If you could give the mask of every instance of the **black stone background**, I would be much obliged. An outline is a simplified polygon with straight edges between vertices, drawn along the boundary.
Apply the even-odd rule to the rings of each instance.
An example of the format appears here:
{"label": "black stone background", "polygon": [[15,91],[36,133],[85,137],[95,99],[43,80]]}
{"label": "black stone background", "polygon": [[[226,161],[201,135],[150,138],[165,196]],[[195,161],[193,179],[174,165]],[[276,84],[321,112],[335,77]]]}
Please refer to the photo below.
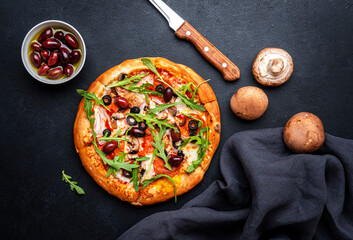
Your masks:
{"label": "black stone background", "polygon": [[[205,190],[213,180],[221,179],[218,165],[220,151],[225,140],[237,131],[284,126],[289,118],[297,112],[308,111],[318,115],[323,122],[327,132],[340,137],[353,138],[353,0],[294,1],[284,0],[225,0],[221,1],[209,0],[200,1],[170,0],[164,1],[196,28],[227,56],[239,66],[242,77],[236,82],[226,82],[218,71],[205,60],[190,43],[180,40],[175,36],[162,15],[146,0],[87,1],[15,0],[2,2],[0,11],[1,49],[0,65],[1,73],[1,138],[0,142],[1,152],[0,176],[1,196],[0,238],[35,239],[114,239],[143,218],[157,212],[178,209],[185,203]],[[72,131],[78,105],[81,99],[74,90],[78,88],[86,89],[103,72],[126,59],[137,58],[144,56],[161,56],[190,67],[206,79],[212,79],[209,83],[215,91],[220,105],[222,121],[222,135],[220,145],[202,182],[185,195],[179,197],[177,205],[172,201],[145,207],[134,207],[111,196],[98,186],[84,169],[74,148]],[[24,36],[36,24],[47,19],[56,19],[66,21],[78,29],[84,38],[87,49],[87,57],[85,65],[79,76],[70,82],[56,86],[45,85],[32,78],[26,71],[21,61],[20,50]],[[252,62],[259,51],[266,47],[278,47],[287,50],[293,58],[295,69],[291,78],[285,85],[275,88],[262,87],[253,79],[251,71]],[[250,122],[239,119],[230,111],[229,100],[238,88],[249,85],[261,87],[269,97],[269,109],[260,119]],[[87,193],[83,197],[69,190],[69,185],[61,181],[61,170],[74,177]]]}

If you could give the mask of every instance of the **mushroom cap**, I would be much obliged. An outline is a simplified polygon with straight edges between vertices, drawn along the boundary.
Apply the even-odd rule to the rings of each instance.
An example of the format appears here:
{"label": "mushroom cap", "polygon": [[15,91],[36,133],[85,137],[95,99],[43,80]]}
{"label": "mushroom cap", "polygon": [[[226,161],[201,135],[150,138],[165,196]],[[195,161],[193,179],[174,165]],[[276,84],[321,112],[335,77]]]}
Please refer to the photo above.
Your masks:
{"label": "mushroom cap", "polygon": [[293,61],[291,57],[288,52],[282,49],[278,48],[266,48],[261,50],[255,59],[253,65],[252,70],[254,78],[261,84],[267,86],[278,86],[282,84],[288,80],[292,74],[294,66],[293,65]]}
{"label": "mushroom cap", "polygon": [[246,120],[253,120],[258,118],[262,116],[266,110],[268,106],[268,98],[265,92],[259,88],[251,86],[247,86],[239,89],[232,97],[230,101],[231,108],[234,113],[239,117]]}
{"label": "mushroom cap", "polygon": [[315,115],[311,113],[307,112],[300,112],[289,119],[284,128],[283,132],[283,136],[285,144],[294,152],[299,153],[310,153],[320,148],[324,142],[325,138],[324,128],[322,123],[320,119]]}

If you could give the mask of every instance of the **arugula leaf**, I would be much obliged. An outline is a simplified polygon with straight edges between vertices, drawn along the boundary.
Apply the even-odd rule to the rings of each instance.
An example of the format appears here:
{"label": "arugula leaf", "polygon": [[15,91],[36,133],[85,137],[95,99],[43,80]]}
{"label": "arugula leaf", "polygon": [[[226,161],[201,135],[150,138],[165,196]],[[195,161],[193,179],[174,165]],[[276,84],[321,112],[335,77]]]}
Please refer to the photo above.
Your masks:
{"label": "arugula leaf", "polygon": [[[146,88],[147,89],[149,87],[154,87],[156,86],[150,83],[143,83],[140,87]],[[158,93],[160,94],[161,93],[157,92]],[[162,95],[163,94],[161,94],[161,95]]]}
{"label": "arugula leaf", "polygon": [[129,132],[133,127],[134,126],[130,126],[126,131],[124,135],[125,135],[125,137],[126,139]]}
{"label": "arugula leaf", "polygon": [[113,137],[102,137],[98,139],[100,140],[109,142],[113,140],[120,142],[120,141],[124,141],[129,142],[129,141],[128,139],[124,137],[125,138]]}
{"label": "arugula leaf", "polygon": [[128,78],[125,77],[123,80],[119,81],[116,82],[107,86],[107,88],[110,88],[120,86],[124,86],[132,83],[136,83],[140,81],[143,77],[147,76],[150,73],[143,73],[141,74],[133,75],[132,77]]}
{"label": "arugula leaf", "polygon": [[153,123],[157,124],[160,129],[162,126],[162,125],[173,129],[177,132],[179,132],[179,131],[174,125],[167,123],[167,119],[161,120],[163,119],[156,118],[157,115],[155,114],[151,114],[145,115],[134,113],[126,113],[126,115],[133,116],[137,121],[138,122],[146,121],[146,123],[151,129],[155,130],[155,128],[153,124],[151,123]]}
{"label": "arugula leaf", "polygon": [[[113,162],[116,162],[123,163],[125,159],[126,155],[127,154],[122,152],[120,153],[118,154],[120,155],[115,156],[113,160]],[[118,170],[112,167],[109,167],[108,172],[107,170],[106,178],[107,178],[112,174],[114,174],[115,177],[117,171]]]}
{"label": "arugula leaf", "polygon": [[145,161],[151,159],[148,157],[138,157],[137,156],[136,161]]}
{"label": "arugula leaf", "polygon": [[114,137],[118,137],[121,131],[120,127]]}
{"label": "arugula leaf", "polygon": [[[132,170],[132,177],[130,181],[131,182],[133,182],[133,185],[136,192],[140,191],[139,190],[138,187],[138,183],[139,179],[138,176],[139,168],[136,168]],[[137,164],[137,160],[136,161],[135,159],[134,164]]]}
{"label": "arugula leaf", "polygon": [[175,103],[162,104],[158,106],[157,106],[154,108],[149,110],[148,113],[149,114],[157,112],[160,112],[164,110],[169,108],[170,107],[181,103],[179,102],[173,102]]}
{"label": "arugula leaf", "polygon": [[161,77],[156,68],[155,67],[154,63],[149,59],[147,58],[141,58],[142,63],[146,66],[154,73],[160,78],[161,78]]}
{"label": "arugula leaf", "polygon": [[[206,130],[207,131],[207,135],[208,137],[208,132],[209,128],[205,127],[203,128],[202,128],[196,136],[193,136],[186,138],[183,139],[181,144],[179,145],[178,150],[182,149],[184,147],[190,142],[194,141],[194,143],[199,145],[206,144],[203,134]],[[190,114],[189,117],[192,117]],[[198,120],[196,117],[195,120]],[[206,147],[208,145],[207,143]],[[187,114],[186,116],[188,116]]]}
{"label": "arugula leaf", "polygon": [[189,83],[181,86],[179,90],[180,91],[182,91],[182,94],[185,95],[188,90],[189,92],[193,94],[192,95],[191,100],[194,101],[196,93],[201,84],[208,82],[211,79],[208,79],[202,82],[197,85],[194,91],[193,91],[191,87],[192,83]]}
{"label": "arugula leaf", "polygon": [[137,87],[134,86],[137,84],[132,84],[128,87],[123,87],[124,89],[134,92],[144,94],[152,94],[157,95],[162,97],[163,95],[160,93],[156,91],[150,90],[148,89],[149,85],[155,86],[151,84],[146,85],[148,84],[142,84],[141,86]]}
{"label": "arugula leaf", "polygon": [[[98,148],[96,142],[93,142],[93,144],[95,148],[96,151],[101,158],[104,164],[106,164],[118,170],[122,169],[121,168],[126,170],[128,171],[132,171],[132,169],[137,168],[140,166],[136,164],[132,164],[128,162],[115,162],[107,158],[105,154]],[[124,157],[125,159],[125,156]]]}
{"label": "arugula leaf", "polygon": [[191,87],[192,83],[191,81],[190,83],[183,85],[179,88],[179,91],[182,91],[183,95],[185,95],[187,91],[192,92],[192,91]]}
{"label": "arugula leaf", "polygon": [[155,154],[157,156],[164,160],[165,164],[164,167],[165,167],[169,170],[171,170],[171,167],[168,161],[168,158],[165,153],[165,141],[163,141],[163,137],[166,132],[166,128],[165,126],[161,126],[158,133],[156,133],[153,131],[151,131],[151,132],[153,136],[154,142],[152,142],[152,144],[155,148],[155,150],[157,150]]}
{"label": "arugula leaf", "polygon": [[146,102],[149,106],[150,102],[148,98],[148,94],[146,93],[144,93]]}
{"label": "arugula leaf", "polygon": [[194,141],[196,142],[194,143],[200,145],[202,144],[202,140],[200,136],[198,135],[194,136],[188,138],[184,138],[182,142],[178,148],[178,150],[179,150],[186,146],[189,142]]}
{"label": "arugula leaf", "polygon": [[194,101],[195,95],[198,90],[199,86],[204,83],[208,82],[210,79],[208,79],[202,82],[197,85],[194,91],[191,99],[193,100],[191,101]]}
{"label": "arugula leaf", "polygon": [[110,111],[109,108],[107,108],[104,104],[103,100],[98,98],[95,93],[91,93],[87,91],[85,91],[81,89],[76,89],[77,93],[84,97],[85,98],[87,98],[89,100],[95,100],[97,104],[101,105],[109,111]]}
{"label": "arugula leaf", "polygon": [[125,158],[127,154],[125,152],[121,152],[116,156],[114,157],[113,161],[116,162],[123,163],[125,160]]}
{"label": "arugula leaf", "polygon": [[198,121],[198,128],[202,127],[203,125],[203,121],[201,121],[201,120],[194,117],[192,115],[186,114],[182,112],[180,113],[188,117],[193,119],[194,120]]}
{"label": "arugula leaf", "polygon": [[108,169],[105,177],[108,178],[112,173],[114,177],[115,175],[117,170],[115,168],[111,167],[108,168]]}
{"label": "arugula leaf", "polygon": [[94,113],[94,111],[92,109],[92,104],[88,99],[86,96],[87,93],[85,93],[84,98],[84,107],[86,114],[87,118],[88,118],[92,129],[92,133],[94,141],[95,141],[96,137],[96,134],[92,127],[94,124],[95,119],[93,118],[92,117]]}
{"label": "arugula leaf", "polygon": [[84,190],[80,187],[78,186],[76,181],[71,181],[72,177],[68,175],[65,174],[64,169],[62,172],[62,181],[63,181],[70,184],[70,188],[72,192],[75,189],[76,192],[81,195],[85,194]]}
{"label": "arugula leaf", "polygon": [[170,176],[164,174],[160,174],[156,176],[149,179],[147,179],[143,181],[142,182],[143,185],[142,188],[143,189],[149,185],[154,181],[160,178],[165,177],[169,179],[173,183],[174,187],[175,203],[177,202],[177,189],[176,185],[174,181]]}
{"label": "arugula leaf", "polygon": [[175,93],[186,105],[192,109],[196,109],[200,111],[206,111],[206,109],[201,105],[194,101],[194,99],[189,99],[181,93],[173,88],[172,86],[163,80],[163,79],[158,72],[154,64],[150,59],[146,58],[141,58],[141,60],[145,66],[146,66],[154,73],[159,77],[160,81],[170,87]]}
{"label": "arugula leaf", "polygon": [[[192,164],[188,166],[186,172],[189,173],[193,172],[199,166],[203,159],[206,153],[208,146],[211,143],[208,141],[209,135],[208,130],[210,129],[207,127],[205,127],[200,130],[198,135],[201,140],[201,142],[200,146],[198,150],[198,156],[197,160],[192,161]],[[206,132],[206,138],[205,140],[203,133]]]}

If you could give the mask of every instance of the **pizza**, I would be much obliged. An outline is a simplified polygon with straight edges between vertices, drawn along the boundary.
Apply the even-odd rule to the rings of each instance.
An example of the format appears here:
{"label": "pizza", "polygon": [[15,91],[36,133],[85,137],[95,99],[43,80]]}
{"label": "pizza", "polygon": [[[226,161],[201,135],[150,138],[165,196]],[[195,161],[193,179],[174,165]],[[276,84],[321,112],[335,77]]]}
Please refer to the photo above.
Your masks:
{"label": "pizza", "polygon": [[83,98],[79,106],[74,126],[74,139],[75,147],[85,168],[95,181],[108,192],[122,200],[138,206],[154,204],[176,197],[188,191],[201,181],[219,144],[221,128],[219,107],[214,92],[206,81],[191,69],[183,65],[174,63],[164,58],[141,58],[126,61],[110,69],[97,78],[86,91],[82,90],[76,90]]}

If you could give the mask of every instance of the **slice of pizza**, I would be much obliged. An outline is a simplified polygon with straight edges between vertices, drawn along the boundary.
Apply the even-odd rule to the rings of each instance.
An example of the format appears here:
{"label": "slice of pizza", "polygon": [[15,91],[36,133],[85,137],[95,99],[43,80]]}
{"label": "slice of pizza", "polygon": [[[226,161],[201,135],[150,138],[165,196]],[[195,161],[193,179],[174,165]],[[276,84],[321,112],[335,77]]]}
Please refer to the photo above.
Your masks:
{"label": "slice of pizza", "polygon": [[143,58],[139,59],[127,60],[105,72],[94,81],[87,91],[76,90],[84,97],[79,106],[74,127],[74,139],[76,150],[79,154],[83,165],[96,182],[107,191],[121,199],[135,205],[147,205],[165,201],[188,191],[201,181],[219,144],[221,127],[219,107],[214,93],[209,84],[191,69],[183,65],[174,63],[164,58]]}

